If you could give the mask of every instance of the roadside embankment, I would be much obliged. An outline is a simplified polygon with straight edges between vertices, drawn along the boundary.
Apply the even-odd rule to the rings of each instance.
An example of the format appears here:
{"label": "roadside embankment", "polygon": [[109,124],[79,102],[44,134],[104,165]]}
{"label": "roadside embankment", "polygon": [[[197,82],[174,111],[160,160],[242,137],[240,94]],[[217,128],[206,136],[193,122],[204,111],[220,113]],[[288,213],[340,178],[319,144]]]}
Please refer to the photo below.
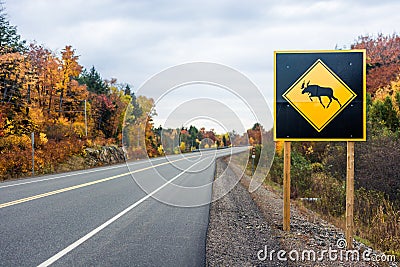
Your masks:
{"label": "roadside embankment", "polygon": [[[113,146],[102,146],[86,148],[79,147],[72,149],[67,144],[63,143],[56,149],[52,150],[48,153],[45,151],[39,149],[35,150],[34,163],[35,175],[42,175],[66,172],[116,164],[125,162],[125,157],[123,149],[121,147]],[[0,160],[0,182],[2,181],[32,177],[32,156],[30,150],[29,153],[19,154],[13,153],[15,154],[9,153]],[[61,155],[62,151],[66,151],[65,155]]]}
{"label": "roadside embankment", "polygon": [[[282,196],[263,187],[250,194],[247,190],[251,178],[243,174],[240,181],[232,191],[219,200],[211,204],[210,211],[210,220],[207,240],[206,253],[207,257],[206,262],[208,266],[336,266],[397,266],[396,263],[382,262],[382,259],[391,260],[361,243],[354,241],[354,250],[342,249],[344,238],[343,231],[322,219],[315,213],[303,207],[291,206],[291,232],[283,232],[282,227],[282,213],[283,201]],[[238,180],[234,177],[242,174],[241,170],[233,164],[228,165],[224,160],[217,160],[216,177],[222,178],[228,182]],[[220,188],[213,188],[214,193]],[[379,258],[381,262],[373,262]],[[219,176],[225,171],[223,177]]]}

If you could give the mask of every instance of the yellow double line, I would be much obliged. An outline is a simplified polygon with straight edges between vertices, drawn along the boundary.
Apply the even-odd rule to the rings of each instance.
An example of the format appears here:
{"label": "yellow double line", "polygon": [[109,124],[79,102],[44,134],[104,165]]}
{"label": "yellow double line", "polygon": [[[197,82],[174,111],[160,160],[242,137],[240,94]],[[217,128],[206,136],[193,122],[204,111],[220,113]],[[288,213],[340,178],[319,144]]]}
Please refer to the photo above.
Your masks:
{"label": "yellow double line", "polygon": [[195,156],[190,156],[192,157],[188,157],[162,163],[154,165],[140,169],[125,173],[94,181],[81,184],[48,192],[28,197],[8,202],[0,204],[0,209],[3,208],[19,204],[38,199],[50,196],[69,191],[89,186],[116,179],[127,175],[132,174],[143,171],[160,166],[169,164],[175,162],[194,157],[197,157]]}

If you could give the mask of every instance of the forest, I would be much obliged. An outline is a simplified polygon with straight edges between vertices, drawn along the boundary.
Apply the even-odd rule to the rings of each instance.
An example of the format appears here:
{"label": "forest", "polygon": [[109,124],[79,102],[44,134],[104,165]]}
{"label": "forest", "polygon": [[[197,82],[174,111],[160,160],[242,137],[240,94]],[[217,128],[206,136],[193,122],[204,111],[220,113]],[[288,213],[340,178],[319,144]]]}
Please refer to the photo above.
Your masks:
{"label": "forest", "polygon": [[[125,146],[128,157],[134,159],[186,152],[201,148],[214,148],[230,146],[232,136],[237,145],[247,145],[247,134],[241,135],[234,132],[230,133],[218,134],[212,129],[207,130],[203,127],[197,128],[193,126],[165,130],[161,126],[155,127],[153,121],[156,112],[153,108],[154,100],[143,96],[136,96],[128,83],[119,82],[116,78],[104,79],[94,66],[88,69],[80,65],[76,50],[67,44],[60,52],[56,52],[36,43],[27,44],[18,33],[16,26],[11,25],[3,8],[0,13],[0,181],[32,175],[32,154],[31,134],[34,133],[34,173],[39,175],[81,168],[73,161],[85,156],[87,148],[98,148],[102,146]],[[70,169],[60,168],[65,162],[69,162]]]}
{"label": "forest", "polygon": [[118,83],[116,79],[103,80],[94,67],[89,70],[84,69],[79,63],[79,57],[71,46],[67,46],[58,54],[41,45],[35,43],[27,44],[17,32],[17,28],[9,23],[4,8],[0,14],[0,164],[0,180],[20,177],[31,174],[31,133],[34,133],[35,145],[35,173],[40,174],[56,172],[58,164],[62,163],[74,155],[84,154],[84,148],[98,145],[121,144],[122,134],[122,126],[126,107],[133,106],[137,111],[138,120],[141,113],[139,103],[143,105],[150,100],[143,97],[136,99],[128,84]]}

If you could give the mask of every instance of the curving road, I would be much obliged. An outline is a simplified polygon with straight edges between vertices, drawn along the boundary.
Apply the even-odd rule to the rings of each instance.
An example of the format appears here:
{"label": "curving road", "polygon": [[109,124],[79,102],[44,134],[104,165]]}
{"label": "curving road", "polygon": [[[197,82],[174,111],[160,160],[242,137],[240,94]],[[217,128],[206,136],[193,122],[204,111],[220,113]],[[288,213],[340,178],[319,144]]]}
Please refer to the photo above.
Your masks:
{"label": "curving road", "polygon": [[[211,186],[202,186],[213,182],[216,157],[247,151],[247,147],[194,153],[134,162],[127,164],[1,183],[0,190],[0,266],[128,266],[203,266],[205,262],[205,243],[209,217],[209,202],[211,198]],[[195,186],[203,189],[197,193],[185,190]],[[195,205],[198,207],[180,207]]]}

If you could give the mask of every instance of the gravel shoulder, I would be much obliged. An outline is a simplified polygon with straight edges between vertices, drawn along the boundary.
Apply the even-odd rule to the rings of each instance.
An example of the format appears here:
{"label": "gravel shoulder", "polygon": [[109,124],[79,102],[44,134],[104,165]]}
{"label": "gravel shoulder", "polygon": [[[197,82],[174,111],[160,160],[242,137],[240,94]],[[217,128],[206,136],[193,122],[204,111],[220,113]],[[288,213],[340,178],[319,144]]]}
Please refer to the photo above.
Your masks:
{"label": "gravel shoulder", "polygon": [[[210,218],[207,237],[206,250],[206,266],[259,266],[261,263],[257,256],[257,252],[267,246],[271,249],[280,250],[278,239],[273,235],[271,227],[267,223],[262,213],[245,188],[239,182],[232,190],[232,191],[217,201],[212,203],[210,209]],[[227,168],[227,163],[222,160],[217,160],[216,177],[223,179],[224,183],[219,188],[214,185],[213,194],[217,194],[221,187],[228,186],[233,182],[237,181],[235,174],[231,168]],[[283,262],[265,262],[262,266],[288,266]]]}
{"label": "gravel shoulder", "polygon": [[[217,201],[212,203],[210,209],[210,217],[206,247],[206,266],[213,266],[355,266],[397,266],[396,263],[378,263],[370,261],[365,261],[362,257],[363,253],[371,258],[375,254],[382,255],[361,243],[354,241],[353,245],[359,256],[359,260],[349,252],[338,246],[338,240],[343,239],[344,235],[342,231],[322,219],[315,213],[304,208],[298,209],[295,205],[291,205],[291,229],[289,233],[282,231],[282,214],[283,200],[281,196],[263,187],[251,194],[247,190],[250,180],[249,176],[243,175],[239,183],[234,187],[232,191]],[[223,179],[226,186],[235,181],[242,172],[238,167],[231,163],[229,165],[221,158],[217,163],[215,178]],[[305,252],[313,251],[317,254],[315,260],[309,259],[306,252],[304,261],[301,254]],[[287,253],[280,256],[286,260],[278,260],[278,250],[282,250]],[[214,186],[212,194],[217,194],[220,188]],[[274,249],[272,259],[268,258]],[[331,249],[332,257],[328,256]]]}

